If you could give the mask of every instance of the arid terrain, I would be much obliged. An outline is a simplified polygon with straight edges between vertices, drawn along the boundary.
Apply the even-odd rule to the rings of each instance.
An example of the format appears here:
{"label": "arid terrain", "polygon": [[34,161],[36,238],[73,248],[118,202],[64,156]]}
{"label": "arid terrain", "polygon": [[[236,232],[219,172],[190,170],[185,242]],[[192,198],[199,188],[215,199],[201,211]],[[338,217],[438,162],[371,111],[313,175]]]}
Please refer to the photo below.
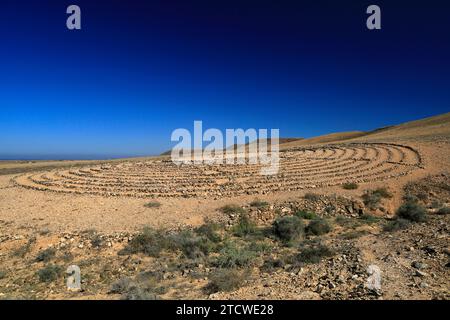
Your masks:
{"label": "arid terrain", "polygon": [[[168,156],[98,161],[0,161],[0,299],[357,299],[450,299],[450,112],[443,115],[371,131],[336,133],[308,139],[286,139],[280,145],[280,172],[272,176],[259,175],[260,165],[175,165]],[[82,291],[67,291],[65,271],[70,264],[81,268]],[[374,287],[368,284],[368,266],[380,269],[381,284]]]}

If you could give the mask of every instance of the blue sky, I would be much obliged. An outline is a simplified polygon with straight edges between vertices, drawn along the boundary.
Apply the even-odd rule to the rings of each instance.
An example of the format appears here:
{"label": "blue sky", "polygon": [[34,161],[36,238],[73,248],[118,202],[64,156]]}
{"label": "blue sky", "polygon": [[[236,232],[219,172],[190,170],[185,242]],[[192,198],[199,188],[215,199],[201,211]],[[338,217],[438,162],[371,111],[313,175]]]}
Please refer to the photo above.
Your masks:
{"label": "blue sky", "polygon": [[[0,159],[24,158],[103,158],[157,154],[170,148],[170,134],[176,128],[192,128],[194,120],[202,120],[204,128],[279,128],[281,137],[307,137],[339,131],[368,130],[450,111],[450,78],[449,5],[442,1],[429,1],[426,7],[408,5],[409,1],[377,1],[382,11],[382,30],[370,31],[365,28],[367,1],[271,1],[152,1],[136,0],[72,1],[8,1],[2,1],[0,13]],[[65,27],[67,5],[78,4],[82,12],[82,30],[70,31]]]}

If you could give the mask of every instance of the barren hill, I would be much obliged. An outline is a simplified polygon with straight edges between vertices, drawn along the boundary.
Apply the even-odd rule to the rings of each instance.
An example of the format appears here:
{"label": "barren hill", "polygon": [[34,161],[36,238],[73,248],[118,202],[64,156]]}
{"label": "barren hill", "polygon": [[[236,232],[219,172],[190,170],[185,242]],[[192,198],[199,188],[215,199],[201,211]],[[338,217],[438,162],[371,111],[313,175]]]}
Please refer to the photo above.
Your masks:
{"label": "barren hill", "polygon": [[336,143],[350,140],[352,141],[369,140],[392,139],[424,138],[429,137],[439,137],[441,136],[450,138],[450,113],[446,113],[444,114],[391,126],[380,128],[367,132],[361,131],[357,131],[333,133],[311,138],[285,143],[280,143],[282,149],[287,149],[293,147],[308,145],[327,143]]}

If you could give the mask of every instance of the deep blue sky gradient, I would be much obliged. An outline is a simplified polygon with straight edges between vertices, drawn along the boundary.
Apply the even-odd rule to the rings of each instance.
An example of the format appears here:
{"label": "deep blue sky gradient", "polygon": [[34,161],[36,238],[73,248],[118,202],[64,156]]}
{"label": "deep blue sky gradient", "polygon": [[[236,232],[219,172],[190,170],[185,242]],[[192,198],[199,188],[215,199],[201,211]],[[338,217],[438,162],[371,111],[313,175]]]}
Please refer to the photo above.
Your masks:
{"label": "deep blue sky gradient", "polygon": [[[446,1],[428,1],[418,5],[411,1],[227,1],[119,0],[89,1],[17,1],[7,0],[0,3],[0,159],[27,158],[101,158],[157,154],[170,148],[170,134],[176,128],[192,128],[194,120],[203,120],[204,128],[279,128],[282,137],[307,137],[340,131],[366,130],[434,115],[450,111],[450,7]],[[368,31],[365,26],[367,6],[374,3],[382,8],[382,31]],[[80,5],[82,12],[82,31],[66,30],[66,7],[71,4]]]}

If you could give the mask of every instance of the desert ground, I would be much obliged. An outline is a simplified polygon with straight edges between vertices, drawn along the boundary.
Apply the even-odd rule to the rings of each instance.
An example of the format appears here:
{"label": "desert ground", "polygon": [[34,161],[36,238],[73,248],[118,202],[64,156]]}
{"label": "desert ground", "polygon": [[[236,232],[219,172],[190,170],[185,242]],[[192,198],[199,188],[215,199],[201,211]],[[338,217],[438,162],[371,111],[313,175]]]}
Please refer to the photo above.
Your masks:
{"label": "desert ground", "polygon": [[[0,299],[368,299],[450,299],[450,249],[449,245],[450,195],[450,113],[442,115],[367,132],[336,133],[308,139],[286,139],[280,143],[280,172],[273,176],[259,175],[260,165],[174,165],[168,156],[100,161],[0,161]],[[81,268],[82,291],[67,291],[65,270],[71,264]],[[375,288],[368,285],[368,266],[376,266],[380,270],[381,284]]]}

